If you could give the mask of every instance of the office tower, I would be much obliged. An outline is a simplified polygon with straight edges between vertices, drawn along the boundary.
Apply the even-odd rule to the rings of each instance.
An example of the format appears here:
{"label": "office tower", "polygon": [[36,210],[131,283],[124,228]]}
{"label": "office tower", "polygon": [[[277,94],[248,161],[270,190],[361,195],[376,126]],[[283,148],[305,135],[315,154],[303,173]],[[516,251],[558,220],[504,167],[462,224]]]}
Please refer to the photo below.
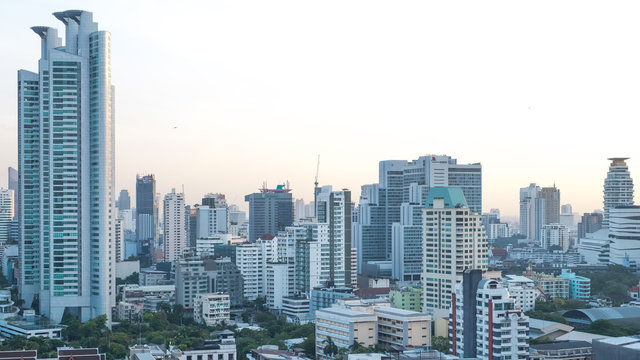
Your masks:
{"label": "office tower", "polygon": [[246,222],[246,212],[244,211],[239,210],[238,206],[236,205],[230,205],[228,211],[229,209],[229,222],[232,224],[241,225]]}
{"label": "office tower", "polygon": [[197,238],[207,238],[218,234],[228,233],[228,209],[225,207],[212,208],[206,205],[202,205],[197,208]]}
{"label": "office tower", "polygon": [[14,217],[18,218],[19,210],[19,188],[18,175],[18,171],[12,167],[8,167],[8,189],[13,191],[13,196],[14,200],[13,205],[13,211]]}
{"label": "office tower", "polygon": [[544,204],[545,208],[544,215],[544,224],[556,224],[560,223],[560,190],[555,187],[555,185],[552,187],[542,187],[537,197],[545,199]]}
{"label": "office tower", "polygon": [[11,235],[11,223],[14,216],[14,195],[13,191],[8,189],[0,188],[0,247],[7,243],[10,239]]}
{"label": "office tower", "polygon": [[581,239],[585,237],[589,233],[594,233],[602,228],[603,217],[603,213],[599,212],[594,212],[592,213],[584,213],[581,220],[578,224],[578,238]]}
{"label": "office tower", "polygon": [[156,180],[153,174],[147,175],[136,175],[136,230],[137,252],[141,267],[148,267],[155,263],[155,253],[157,237],[158,215],[158,203],[156,199]]}
{"label": "office tower", "polygon": [[486,269],[488,264],[486,236],[482,226],[482,216],[471,211],[460,188],[454,187],[438,187],[430,189],[423,213],[423,274],[422,278],[423,286],[423,311],[432,310],[435,317],[445,317],[451,305],[451,295],[455,288],[456,283],[462,280],[462,274],[465,269]]}
{"label": "office tower", "polygon": [[549,249],[554,246],[557,247],[556,250],[561,250],[565,252],[569,250],[569,231],[567,227],[560,224],[555,223],[541,226],[541,247],[545,249]]}
{"label": "office tower", "polygon": [[570,204],[564,204],[562,205],[561,206],[561,215],[564,214],[571,214],[573,213],[572,209],[572,205]]}
{"label": "office tower", "polygon": [[115,298],[115,261],[113,241],[114,197],[114,140],[114,91],[110,78],[110,61],[111,49],[109,32],[99,31],[91,12],[77,10],[53,13],[65,26],[65,42],[64,47],[56,29],[39,25],[31,29],[41,38],[41,57],[38,64],[38,72],[18,70],[18,121],[20,209],[20,296],[28,308],[37,294],[41,313],[59,323],[65,310],[78,315],[82,321],[104,314],[110,320]]}
{"label": "office tower", "polygon": [[114,220],[114,238],[115,254],[115,258],[116,262],[120,262],[125,260],[125,246],[124,223],[124,219],[119,218]]}
{"label": "office tower", "polygon": [[185,208],[186,223],[187,245],[192,248],[196,247],[196,244],[198,236],[198,219],[197,217],[198,205],[192,206],[187,205]]}
{"label": "office tower", "polygon": [[131,201],[130,196],[128,190],[124,189],[120,191],[120,192],[117,203],[118,209],[119,211],[132,209],[131,208]]}
{"label": "office tower", "polygon": [[291,190],[287,185],[279,185],[274,189],[268,189],[265,184],[259,193],[250,194],[245,196],[245,201],[249,202],[249,232],[248,241],[253,242],[265,234],[269,234],[273,235],[287,226],[292,225],[294,216],[293,209],[293,200]]}
{"label": "office tower", "polygon": [[480,270],[473,270],[464,272],[464,280],[457,287],[450,313],[449,335],[452,354],[461,358],[470,358],[487,360],[498,359],[512,360],[527,359],[529,355],[528,339],[529,329],[529,319],[516,304],[516,300],[512,298],[507,289],[498,281],[494,279],[483,279]]}
{"label": "office tower", "polygon": [[633,181],[628,170],[625,160],[629,158],[609,158],[611,162],[604,184],[604,208],[603,227],[608,227],[610,210],[616,206],[621,205],[633,205]]}
{"label": "office tower", "polygon": [[[538,198],[538,193],[540,192],[540,188],[535,183],[531,183],[528,188],[520,188],[520,234],[525,236],[529,240],[536,240],[536,198]],[[539,202],[537,203],[541,205],[543,203]],[[542,213],[539,210],[538,214]],[[539,222],[541,222],[539,218]]]}
{"label": "office tower", "polygon": [[216,193],[207,193],[202,199],[202,204],[200,205],[208,206],[211,208],[218,208],[222,207],[226,208],[227,206],[226,198],[224,194]]}
{"label": "office tower", "polygon": [[185,201],[183,193],[177,193],[172,188],[172,192],[165,195],[163,203],[163,223],[164,229],[163,233],[164,261],[169,262],[178,260],[182,255],[187,246],[186,242],[185,211]]}
{"label": "office tower", "polygon": [[572,213],[572,206],[569,204],[565,204],[561,206],[560,220],[560,224],[567,226],[568,229],[575,230],[576,228],[576,216],[577,214]]}
{"label": "office tower", "polygon": [[419,195],[415,200],[410,196],[410,201],[402,204],[401,209],[400,223],[393,223],[392,236],[392,277],[403,281],[420,282],[422,274],[422,263],[423,259],[422,254],[422,220],[424,203]]}

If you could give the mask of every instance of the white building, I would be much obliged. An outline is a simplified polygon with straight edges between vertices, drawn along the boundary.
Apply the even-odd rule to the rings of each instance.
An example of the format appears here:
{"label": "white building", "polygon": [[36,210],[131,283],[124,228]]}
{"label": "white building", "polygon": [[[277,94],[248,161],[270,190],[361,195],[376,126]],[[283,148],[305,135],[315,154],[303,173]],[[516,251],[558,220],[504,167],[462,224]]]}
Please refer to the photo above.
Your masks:
{"label": "white building", "polygon": [[9,240],[11,228],[11,221],[14,216],[14,196],[13,191],[8,189],[0,188],[0,244],[4,244]]}
{"label": "white building", "polygon": [[254,300],[258,297],[264,297],[266,293],[266,280],[265,271],[267,262],[277,262],[277,238],[270,236],[263,236],[255,242],[238,245],[236,252],[236,264],[242,275],[244,280],[244,297],[249,300]]}
{"label": "white building", "polygon": [[[498,281],[494,279],[481,279],[475,295],[468,298],[474,299],[471,304],[464,304],[463,284],[459,284],[456,289],[456,300],[450,311],[450,345],[453,354],[463,358],[473,358],[485,360],[496,359],[510,360],[527,359],[529,347],[527,342],[529,330],[528,317],[524,315],[523,311],[517,308],[515,300],[511,297],[507,289]],[[468,316],[467,312],[472,312],[472,317]]]}
{"label": "white building", "polygon": [[520,234],[525,236],[529,240],[534,240],[536,237],[536,208],[535,210],[536,204],[535,200],[540,192],[540,187],[534,183],[530,183],[529,187],[524,188],[520,188],[520,219],[519,223],[520,227]]}
{"label": "white building", "polygon": [[176,291],[176,303],[188,308],[192,308],[194,305],[194,301],[197,295],[207,293],[209,292],[208,276],[206,274],[204,263],[201,258],[186,258],[178,261],[176,265],[175,275],[176,279],[176,283],[175,287]]}
{"label": "white building", "polygon": [[640,206],[618,206],[610,210],[609,219],[609,238],[611,242],[609,246],[610,251],[609,258],[610,263],[622,265],[628,267],[637,267],[640,263]]}
{"label": "white building", "polygon": [[203,255],[214,255],[216,245],[229,245],[231,238],[231,234],[215,234],[205,238],[199,238],[195,240],[196,246],[196,255],[200,256]]}
{"label": "white building", "polygon": [[535,302],[540,294],[540,291],[536,289],[534,281],[524,276],[512,275],[505,275],[503,278],[503,282],[507,289],[511,297],[515,300],[516,308],[520,309],[523,311],[535,310]]}
{"label": "white building", "polygon": [[115,305],[115,247],[113,243],[113,220],[116,216],[115,199],[115,143],[114,88],[111,84],[110,60],[111,56],[110,32],[99,30],[91,12],[80,10],[69,10],[52,14],[65,25],[65,43],[58,35],[57,29],[38,25],[31,28],[41,39],[41,54],[37,72],[18,70],[18,155],[20,208],[20,268],[19,295],[27,307],[31,306],[34,298],[38,296],[41,314],[59,323],[66,309],[79,314],[82,322],[100,315],[106,315],[110,323],[111,310]]}
{"label": "white building", "polygon": [[633,198],[633,181],[628,170],[625,160],[629,158],[609,158],[611,162],[607,176],[604,182],[604,208],[603,227],[609,227],[609,222],[610,212],[615,206],[622,205],[631,205],[634,203]]}
{"label": "white building", "polygon": [[230,299],[228,294],[218,293],[208,293],[196,295],[194,302],[194,319],[197,323],[204,324],[208,326],[214,326],[223,323],[228,323],[230,319]]}
{"label": "white building", "polygon": [[496,224],[489,224],[486,230],[487,232],[487,236],[488,240],[494,240],[498,238],[507,237],[511,236],[510,235],[509,230],[509,225],[505,223],[500,223]]}
{"label": "white building", "polygon": [[294,263],[274,263],[270,262],[266,264],[266,305],[273,310],[281,310],[283,307],[283,298],[294,294],[295,284],[295,267]]}
{"label": "white building", "polygon": [[556,223],[554,224],[543,225],[541,231],[541,244],[542,248],[547,249],[553,246],[559,246],[564,252],[568,251],[569,247],[569,232],[568,228],[564,225],[558,224]]}
{"label": "white building", "polygon": [[118,217],[123,220],[124,224],[123,224],[125,232],[126,231],[136,232],[136,220],[134,214],[134,210],[130,209],[124,209],[118,211]]}
{"label": "white building", "polygon": [[423,259],[424,267],[422,279],[423,285],[423,312],[432,311],[436,317],[445,317],[449,310],[452,296],[456,283],[462,280],[462,274],[465,269],[486,269],[488,265],[487,244],[482,222],[481,215],[471,213],[461,189],[454,187],[431,187],[423,214]]}
{"label": "white building", "polygon": [[592,233],[586,233],[584,238],[579,239],[578,247],[578,251],[583,257],[584,255],[585,262],[591,265],[605,265],[609,264],[610,248],[611,239],[609,237],[609,229],[604,228]]}
{"label": "white building", "polygon": [[186,241],[185,210],[185,199],[183,193],[177,193],[172,188],[172,192],[165,195],[163,205],[163,224],[164,230],[163,235],[164,257],[164,261],[170,262],[178,260],[182,256],[183,252],[187,247]]}
{"label": "white building", "polygon": [[213,207],[202,205],[197,208],[197,222],[198,226],[197,233],[198,238],[206,238],[214,236],[218,234],[223,234],[228,232],[228,209],[225,207]]}

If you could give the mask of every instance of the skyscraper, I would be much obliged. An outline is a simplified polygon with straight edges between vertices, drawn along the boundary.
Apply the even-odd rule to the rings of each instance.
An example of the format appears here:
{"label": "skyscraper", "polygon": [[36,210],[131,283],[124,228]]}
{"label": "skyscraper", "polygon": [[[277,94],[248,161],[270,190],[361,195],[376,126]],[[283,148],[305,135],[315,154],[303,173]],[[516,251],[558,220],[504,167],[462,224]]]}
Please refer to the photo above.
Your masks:
{"label": "skyscraper", "polygon": [[250,194],[245,196],[245,201],[249,202],[249,232],[248,241],[253,242],[265,234],[275,235],[278,231],[283,230],[287,226],[292,225],[294,216],[293,203],[292,195],[288,186],[283,185],[279,185],[274,189],[269,189],[265,186],[257,193]]}
{"label": "skyscraper", "polygon": [[578,224],[578,232],[577,236],[579,240],[583,238],[589,233],[594,233],[602,228],[603,216],[602,212],[595,212],[593,213],[584,213],[581,220]]}
{"label": "skyscraper", "polygon": [[633,205],[633,181],[628,170],[625,160],[629,158],[609,158],[611,162],[607,176],[604,182],[604,208],[603,227],[609,227],[609,214],[611,209],[618,205]]}
{"label": "skyscraper", "polygon": [[488,265],[486,236],[482,226],[482,216],[471,211],[460,188],[454,187],[437,187],[430,190],[423,213],[423,274],[422,278],[423,286],[423,311],[432,310],[435,317],[447,317],[456,283],[461,282],[464,269],[486,269]]}
{"label": "skyscraper", "polygon": [[147,267],[155,262],[155,252],[157,237],[158,211],[158,203],[155,196],[156,190],[156,180],[153,174],[147,175],[137,175],[136,180],[136,227],[137,253],[142,267]]}
{"label": "skyscraper", "polygon": [[328,259],[329,277],[330,281],[341,286],[353,286],[352,281],[352,261],[351,257],[352,239],[351,206],[351,192],[346,189],[338,191],[332,191],[332,186],[323,186],[320,192],[317,196],[317,223],[329,223],[329,255]]}
{"label": "skyscraper", "polygon": [[187,246],[186,239],[186,228],[185,223],[186,219],[185,212],[185,201],[183,193],[177,193],[172,188],[172,192],[165,195],[163,203],[163,223],[164,229],[163,233],[164,261],[170,262],[178,260],[182,255]]}
{"label": "skyscraper", "polygon": [[31,29],[41,38],[41,55],[37,72],[18,70],[18,156],[20,204],[20,296],[28,307],[37,296],[41,313],[59,322],[65,310],[78,315],[83,320],[105,314],[110,320],[111,310],[115,300],[114,248],[113,244],[114,194],[114,89],[111,84],[110,56],[111,52],[109,32],[98,30],[98,24],[93,21],[92,13],[80,10],[53,13],[65,26],[65,42],[64,47],[56,29],[39,25]]}
{"label": "skyscraper", "polygon": [[127,210],[131,209],[131,201],[130,196],[128,190],[124,189],[122,190],[121,190],[118,198],[118,202],[117,207],[118,205],[118,210]]}
{"label": "skyscraper", "polygon": [[554,183],[554,187],[543,187],[538,194],[538,197],[545,199],[544,204],[545,207],[544,224],[556,224],[560,223],[560,190],[556,188]]}

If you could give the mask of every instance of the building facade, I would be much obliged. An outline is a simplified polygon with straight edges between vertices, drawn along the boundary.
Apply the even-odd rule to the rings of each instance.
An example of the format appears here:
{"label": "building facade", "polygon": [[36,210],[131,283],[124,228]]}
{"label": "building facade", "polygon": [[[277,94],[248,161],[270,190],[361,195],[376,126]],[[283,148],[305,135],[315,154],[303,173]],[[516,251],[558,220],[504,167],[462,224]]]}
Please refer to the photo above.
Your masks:
{"label": "building facade", "polygon": [[194,302],[194,319],[196,323],[204,324],[208,326],[213,326],[229,322],[230,318],[230,300],[228,294],[220,293],[208,293],[196,295]]}
{"label": "building facade", "polygon": [[294,207],[291,191],[286,185],[279,185],[274,189],[269,189],[265,186],[257,193],[250,194],[245,196],[245,201],[249,203],[249,228],[248,239],[251,243],[266,234],[275,235],[278,231],[282,230],[286,227],[292,225],[294,217],[293,207]]}
{"label": "building facade", "polygon": [[604,182],[604,202],[603,227],[608,227],[610,214],[611,209],[619,205],[633,205],[634,201],[633,194],[633,181],[630,175],[626,161],[629,158],[608,158],[611,162],[607,176]]}
{"label": "building facade", "polygon": [[37,72],[18,70],[18,142],[20,230],[20,297],[30,306],[37,295],[41,313],[58,322],[67,309],[84,320],[105,314],[109,320],[115,300],[115,263],[112,220],[115,216],[114,197],[115,140],[114,91],[110,76],[110,33],[99,30],[91,12],[77,10],[53,13],[65,26],[65,45],[54,28],[39,26],[31,28],[41,39],[41,55]]}
{"label": "building facade", "polygon": [[137,252],[142,267],[148,267],[155,263],[155,252],[157,244],[158,210],[158,202],[156,199],[156,179],[152,173],[147,175],[136,175],[136,230]]}
{"label": "building facade", "polygon": [[176,193],[175,189],[172,189],[172,192],[165,195],[163,203],[163,253],[164,261],[169,262],[176,261],[183,255],[183,251],[187,248],[186,230],[185,201],[183,193]]}
{"label": "building facade", "polygon": [[452,296],[456,283],[462,280],[463,271],[468,268],[477,269],[486,269],[488,265],[487,244],[482,222],[481,215],[472,213],[460,188],[451,187],[431,188],[423,214],[423,260],[424,268],[422,277],[423,289],[423,311],[432,311],[437,316],[446,316],[451,305]]}

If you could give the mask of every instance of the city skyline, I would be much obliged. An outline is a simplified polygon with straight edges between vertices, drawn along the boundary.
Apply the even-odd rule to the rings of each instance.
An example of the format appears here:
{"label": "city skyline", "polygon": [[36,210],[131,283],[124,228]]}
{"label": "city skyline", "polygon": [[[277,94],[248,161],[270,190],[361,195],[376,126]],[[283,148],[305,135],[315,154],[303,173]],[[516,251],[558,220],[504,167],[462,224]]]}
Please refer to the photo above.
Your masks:
{"label": "city skyline", "polygon": [[[29,27],[37,25],[61,26],[50,14],[62,8],[78,8],[94,12],[98,20],[113,36],[113,84],[118,87],[116,139],[116,190],[127,189],[135,197],[135,174],[154,173],[161,195],[184,186],[187,204],[195,204],[207,192],[227,193],[229,203],[248,208],[241,197],[256,190],[265,179],[272,187],[289,179],[294,197],[312,201],[317,153],[321,155],[319,184],[351,189],[356,200],[363,184],[376,183],[379,160],[412,159],[425,154],[448,154],[461,162],[483,164],[483,211],[499,207],[504,217],[518,216],[518,189],[532,182],[544,187],[554,184],[562,191],[562,204],[571,203],[576,213],[602,209],[602,190],[609,157],[630,157],[629,170],[633,178],[640,155],[634,147],[633,132],[620,132],[618,127],[640,116],[632,101],[640,95],[633,84],[639,81],[638,54],[624,46],[640,28],[629,12],[583,4],[579,6],[582,16],[570,30],[563,21],[576,10],[577,1],[559,5],[549,14],[544,6],[528,9],[504,1],[491,5],[470,4],[452,24],[430,14],[460,10],[452,5],[409,3],[391,8],[375,2],[351,2],[338,7],[337,2],[315,5],[293,3],[253,4],[250,8],[239,4],[192,5],[189,17],[176,17],[170,4],[135,3],[108,3],[71,1],[46,5],[27,2],[2,4],[3,12],[16,14],[3,23],[0,37],[5,55],[0,61],[0,98],[0,165],[17,167],[16,69],[36,70],[39,46]],[[492,5],[532,12],[527,17],[503,19]],[[455,28],[463,22],[479,31],[471,34]],[[337,129],[344,133],[344,142],[328,141]],[[183,160],[188,157],[205,159],[202,167]],[[196,69],[197,76],[183,76],[186,68]],[[615,12],[616,22],[600,22]],[[590,27],[595,19],[604,26],[596,29]],[[449,33],[446,41],[432,34]],[[0,176],[0,187],[6,187],[6,176]],[[458,122],[456,137],[452,136],[454,120]],[[545,30],[534,26],[544,20]],[[433,60],[434,52],[444,56]]]}

